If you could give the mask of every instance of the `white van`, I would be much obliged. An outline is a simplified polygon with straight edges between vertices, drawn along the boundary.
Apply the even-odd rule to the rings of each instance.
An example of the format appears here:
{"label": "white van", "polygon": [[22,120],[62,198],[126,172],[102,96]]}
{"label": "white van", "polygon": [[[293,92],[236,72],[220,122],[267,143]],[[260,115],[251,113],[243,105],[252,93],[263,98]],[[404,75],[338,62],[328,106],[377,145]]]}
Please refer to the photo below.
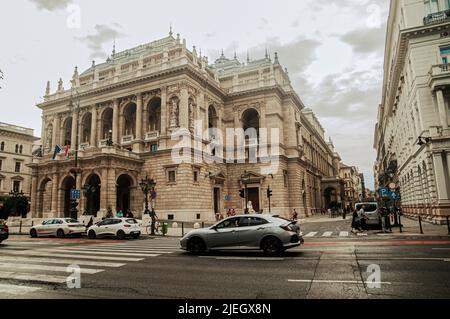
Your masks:
{"label": "white van", "polygon": [[378,206],[377,202],[368,202],[364,203],[357,203],[355,204],[355,208],[357,212],[364,206],[364,216],[366,220],[366,224],[369,226],[381,226],[381,223],[380,218],[378,212]]}

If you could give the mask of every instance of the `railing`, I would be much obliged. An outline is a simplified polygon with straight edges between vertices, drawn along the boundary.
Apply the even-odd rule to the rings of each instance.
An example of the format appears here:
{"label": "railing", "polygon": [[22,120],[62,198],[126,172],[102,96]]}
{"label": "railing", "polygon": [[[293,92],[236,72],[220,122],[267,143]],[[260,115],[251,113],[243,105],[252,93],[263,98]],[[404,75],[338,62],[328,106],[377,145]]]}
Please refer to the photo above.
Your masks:
{"label": "railing", "polygon": [[450,73],[450,63],[446,63],[448,64],[444,64],[434,65],[432,66],[430,72],[431,76],[437,76],[443,74]]}
{"label": "railing", "polygon": [[151,131],[153,132],[149,132],[145,134],[145,141],[154,141],[158,140],[159,136],[160,136],[159,131]]}
{"label": "railing", "polygon": [[128,136],[123,136],[122,139],[122,144],[131,144],[134,140],[134,136],[132,135],[126,135]]}
{"label": "railing", "polygon": [[108,146],[108,139],[102,139],[104,140],[100,140],[99,145],[100,148],[103,148]]}
{"label": "railing", "polygon": [[450,22],[450,10],[444,10],[446,11],[442,11],[430,14],[423,19],[424,25],[428,25],[441,23],[446,21],[449,20]]}
{"label": "railing", "polygon": [[90,147],[90,143],[86,142],[85,143],[81,143],[79,146],[79,149],[82,150],[83,150]]}

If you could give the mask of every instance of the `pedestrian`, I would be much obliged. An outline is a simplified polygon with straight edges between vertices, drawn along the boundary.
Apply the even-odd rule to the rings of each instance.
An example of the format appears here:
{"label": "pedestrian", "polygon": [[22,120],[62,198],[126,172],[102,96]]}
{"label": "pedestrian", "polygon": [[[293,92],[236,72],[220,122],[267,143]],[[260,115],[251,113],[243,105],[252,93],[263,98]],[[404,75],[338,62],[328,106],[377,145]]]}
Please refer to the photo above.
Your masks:
{"label": "pedestrian", "polygon": [[134,215],[130,209],[128,212],[128,217],[130,218],[134,218]]}
{"label": "pedestrian", "polygon": [[215,215],[216,220],[217,222],[220,221],[220,215],[218,211]]}
{"label": "pedestrian", "polygon": [[249,210],[247,207],[244,211],[244,215],[249,215]]}
{"label": "pedestrian", "polygon": [[366,227],[366,222],[365,209],[366,209],[365,205],[363,205],[358,212],[358,216],[361,229],[364,230],[368,227]]}
{"label": "pedestrian", "polygon": [[123,210],[119,210],[116,216],[119,218],[123,218],[124,216],[123,212],[121,211]]}
{"label": "pedestrian", "polygon": [[236,210],[233,208],[231,212],[231,216],[236,216]]}
{"label": "pedestrian", "polygon": [[297,221],[298,219],[298,212],[297,214],[296,209],[294,209],[292,216],[293,221]]}
{"label": "pedestrian", "polygon": [[228,209],[227,214],[227,218],[232,216],[232,209],[230,209],[232,208]]}
{"label": "pedestrian", "polygon": [[352,226],[352,232],[361,231],[359,220],[358,210],[357,212],[356,208],[353,213],[352,222],[351,228]]}
{"label": "pedestrian", "polygon": [[90,222],[89,220],[87,227],[86,225],[86,229],[90,228],[93,224],[93,218],[91,215]]}
{"label": "pedestrian", "polygon": [[386,208],[383,207],[378,210],[379,219],[381,220],[382,231],[385,233],[388,233],[386,223],[387,225],[386,220],[387,216],[388,216]]}

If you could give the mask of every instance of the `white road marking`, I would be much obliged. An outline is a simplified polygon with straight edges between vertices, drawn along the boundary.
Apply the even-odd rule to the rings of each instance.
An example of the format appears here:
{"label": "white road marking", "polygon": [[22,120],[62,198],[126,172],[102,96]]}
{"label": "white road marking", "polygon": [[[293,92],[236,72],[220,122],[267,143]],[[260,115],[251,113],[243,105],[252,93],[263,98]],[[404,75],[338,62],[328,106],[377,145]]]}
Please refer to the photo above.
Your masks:
{"label": "white road marking", "polygon": [[18,280],[30,282],[37,282],[56,283],[60,284],[61,283],[65,283],[67,279],[67,276],[44,275],[40,274],[28,274],[13,272],[4,272],[0,271],[0,279],[14,280]]}
{"label": "white road marking", "polygon": [[348,237],[349,236],[349,232],[345,231],[341,231],[339,236],[342,237]]}
{"label": "white road marking", "polygon": [[94,255],[98,255],[119,256],[126,256],[133,257],[131,256],[142,257],[154,257],[159,256],[155,254],[143,253],[129,253],[109,252],[100,252],[80,250],[74,250],[62,249],[58,248],[56,249],[41,249],[38,251],[46,252],[67,253],[72,253]]}
{"label": "white road marking", "polygon": [[[0,262],[0,268],[6,269],[23,270],[42,270],[46,271],[63,272],[67,272],[67,267],[61,266],[37,265],[39,264],[22,264],[6,263]],[[80,268],[80,273],[91,274],[95,274],[104,271],[99,269]]]}
{"label": "white road marking", "polygon": [[333,234],[333,232],[326,232],[321,236],[324,237],[331,237]]}
{"label": "white road marking", "polygon": [[334,284],[336,283],[341,284],[364,284],[362,283],[369,284],[379,284],[390,285],[393,283],[389,282],[373,282],[365,281],[367,282],[359,281],[355,281],[347,280],[349,281],[343,280],[298,280],[288,279],[288,282],[295,283],[311,283],[309,284],[315,283]]}
{"label": "white road marking", "polygon": [[68,265],[72,264],[90,266],[94,266],[112,268],[116,268],[121,267],[127,265],[123,263],[100,262],[96,261],[81,260],[71,259],[55,259],[51,258],[29,257],[20,257],[2,256],[0,261],[25,263],[28,262],[37,263],[60,264],[64,264]]}
{"label": "white road marking", "polygon": [[[85,259],[104,260],[123,261],[127,261],[134,262],[141,261],[144,259],[142,258],[120,257],[108,256],[90,256],[78,254],[63,254],[48,252],[37,251],[19,252],[13,251],[15,252],[8,252],[9,255],[17,255],[21,256],[25,255],[30,256],[34,256],[57,257],[68,258]],[[155,254],[153,257],[160,256]]]}
{"label": "white road marking", "polygon": [[308,238],[316,236],[318,233],[319,232],[311,232],[306,235],[304,237]]}
{"label": "white road marking", "polygon": [[66,248],[63,250],[72,251],[82,251],[80,250],[87,251],[96,251],[108,253],[112,253],[113,254],[117,252],[118,253],[126,253],[133,254],[137,253],[138,254],[143,253],[143,254],[147,253],[152,254],[157,253],[164,254],[168,254],[175,253],[172,251],[163,251],[152,249],[154,250],[143,250],[123,249],[115,249],[109,248],[105,249],[99,248],[74,248],[70,247],[72,248]]}
{"label": "white road marking", "polygon": [[199,258],[203,258],[221,260],[238,260],[257,261],[283,261],[287,258],[272,257],[274,258],[268,257],[222,257],[204,256],[199,256]]}
{"label": "white road marking", "polygon": [[4,284],[0,284],[0,293],[2,294],[19,295],[23,295],[28,293],[35,292],[41,290],[41,288],[24,286],[14,285]]}

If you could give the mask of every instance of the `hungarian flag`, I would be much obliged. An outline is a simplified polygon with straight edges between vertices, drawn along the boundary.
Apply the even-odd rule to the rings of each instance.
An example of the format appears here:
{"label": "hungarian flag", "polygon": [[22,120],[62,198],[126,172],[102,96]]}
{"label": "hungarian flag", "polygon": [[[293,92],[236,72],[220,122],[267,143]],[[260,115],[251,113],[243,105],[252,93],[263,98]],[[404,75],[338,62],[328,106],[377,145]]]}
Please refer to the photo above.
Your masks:
{"label": "hungarian flag", "polygon": [[69,146],[67,143],[65,150],[65,157],[68,157],[69,155]]}
{"label": "hungarian flag", "polygon": [[59,145],[56,145],[55,148],[53,156],[53,160],[55,160],[58,153],[59,154],[61,151],[61,149]]}

